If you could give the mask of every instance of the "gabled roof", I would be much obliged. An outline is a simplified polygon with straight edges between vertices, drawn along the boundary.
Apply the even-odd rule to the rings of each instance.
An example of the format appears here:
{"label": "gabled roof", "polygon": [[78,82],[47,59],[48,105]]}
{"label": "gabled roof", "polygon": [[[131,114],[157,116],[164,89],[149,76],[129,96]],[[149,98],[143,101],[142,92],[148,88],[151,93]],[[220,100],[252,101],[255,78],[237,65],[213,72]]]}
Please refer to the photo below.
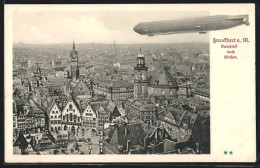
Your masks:
{"label": "gabled roof", "polygon": [[85,112],[88,106],[90,106],[93,111],[96,115],[97,117],[97,110],[96,112],[97,108],[96,109],[97,104],[96,106],[92,104],[88,103],[87,105],[86,103],[86,106],[84,110],[81,112]]}
{"label": "gabled roof", "polygon": [[22,132],[20,131],[18,135],[18,136],[14,142],[13,146],[19,146],[19,148],[23,150],[27,148],[28,144],[28,143]]}
{"label": "gabled roof", "polygon": [[71,100],[72,102],[76,107],[79,111],[81,114],[83,110],[80,106],[76,100],[72,95],[71,98],[70,96],[65,104],[66,104],[65,107]]}

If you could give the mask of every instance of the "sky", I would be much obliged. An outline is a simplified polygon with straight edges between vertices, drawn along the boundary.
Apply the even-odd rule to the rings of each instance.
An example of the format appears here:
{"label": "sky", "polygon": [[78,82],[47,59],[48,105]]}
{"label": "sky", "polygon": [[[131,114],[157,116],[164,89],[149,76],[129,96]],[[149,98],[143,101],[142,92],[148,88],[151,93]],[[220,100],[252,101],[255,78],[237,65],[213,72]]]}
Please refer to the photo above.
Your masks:
{"label": "sky", "polygon": [[42,8],[38,10],[27,11],[25,10],[16,10],[13,14],[13,42],[17,43],[21,42],[35,44],[69,43],[71,43],[73,40],[77,43],[113,43],[115,40],[117,44],[146,43],[191,43],[198,42],[205,43],[209,41],[209,37],[208,33],[206,34],[191,33],[167,35],[155,36],[150,37],[141,35],[133,31],[134,26],[141,22],[176,19],[183,18],[209,15],[209,11],[175,11],[174,8],[166,10],[156,10],[158,11],[150,10],[148,6],[142,10],[109,10],[89,10],[81,10],[77,11],[77,9],[73,10],[60,10],[57,8],[54,10],[49,10]]}

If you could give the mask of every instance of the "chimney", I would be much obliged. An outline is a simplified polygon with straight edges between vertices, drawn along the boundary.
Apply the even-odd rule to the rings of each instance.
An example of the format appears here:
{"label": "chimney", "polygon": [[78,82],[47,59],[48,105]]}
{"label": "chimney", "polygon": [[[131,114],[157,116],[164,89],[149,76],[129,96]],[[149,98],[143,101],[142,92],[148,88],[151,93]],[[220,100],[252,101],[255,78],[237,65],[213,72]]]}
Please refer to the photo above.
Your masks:
{"label": "chimney", "polygon": [[127,135],[127,124],[125,124],[125,138]]}
{"label": "chimney", "polygon": [[144,140],[144,149],[146,153],[147,150],[147,137],[145,137]]}
{"label": "chimney", "polygon": [[198,155],[199,151],[199,143],[196,143],[196,152]]}
{"label": "chimney", "polygon": [[156,126],[155,130],[156,128],[155,133],[155,142],[158,142],[158,128]]}
{"label": "chimney", "polygon": [[35,136],[32,137],[33,146],[37,145],[36,144]]}
{"label": "chimney", "polygon": [[162,139],[165,140],[165,136],[164,133],[165,135],[165,130],[163,125],[162,127]]}
{"label": "chimney", "polygon": [[130,140],[127,140],[127,150],[126,148],[128,154],[129,151],[130,145]]}

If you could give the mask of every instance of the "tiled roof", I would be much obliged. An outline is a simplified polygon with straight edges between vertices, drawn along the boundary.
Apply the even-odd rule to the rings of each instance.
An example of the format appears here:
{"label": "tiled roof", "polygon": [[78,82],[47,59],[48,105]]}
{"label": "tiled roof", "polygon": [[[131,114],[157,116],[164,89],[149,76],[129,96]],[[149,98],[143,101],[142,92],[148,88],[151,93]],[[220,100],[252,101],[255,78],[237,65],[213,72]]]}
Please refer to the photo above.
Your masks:
{"label": "tiled roof", "polygon": [[106,108],[111,112],[109,113],[112,113],[116,107],[116,105],[113,101],[109,101],[109,102]]}
{"label": "tiled roof", "polygon": [[141,124],[136,124],[132,125],[121,125],[117,126],[113,132],[113,134],[109,142],[109,144],[115,146],[122,145],[124,148],[125,149],[127,144],[127,140],[130,140],[130,145],[135,145],[139,144],[140,146],[141,142],[143,142],[145,135],[145,133]]}

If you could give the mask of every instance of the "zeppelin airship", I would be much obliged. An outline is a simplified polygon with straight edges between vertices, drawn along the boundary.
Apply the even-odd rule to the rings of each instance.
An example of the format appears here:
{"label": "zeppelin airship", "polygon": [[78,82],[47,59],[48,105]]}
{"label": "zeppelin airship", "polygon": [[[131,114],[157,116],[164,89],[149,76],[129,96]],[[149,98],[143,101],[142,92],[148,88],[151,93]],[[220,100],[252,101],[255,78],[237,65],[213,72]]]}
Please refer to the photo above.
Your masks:
{"label": "zeppelin airship", "polygon": [[237,15],[233,16],[223,15],[216,15],[214,16],[210,16],[191,18],[182,19],[174,20],[156,21],[154,22],[143,22],[136,25],[133,29],[136,32],[142,35],[146,35],[150,36],[159,35],[177,34],[184,33],[192,33],[197,32],[201,34],[206,33],[209,31],[222,30],[227,29],[238,26],[243,24],[248,25],[249,25],[249,19],[248,15]]}

